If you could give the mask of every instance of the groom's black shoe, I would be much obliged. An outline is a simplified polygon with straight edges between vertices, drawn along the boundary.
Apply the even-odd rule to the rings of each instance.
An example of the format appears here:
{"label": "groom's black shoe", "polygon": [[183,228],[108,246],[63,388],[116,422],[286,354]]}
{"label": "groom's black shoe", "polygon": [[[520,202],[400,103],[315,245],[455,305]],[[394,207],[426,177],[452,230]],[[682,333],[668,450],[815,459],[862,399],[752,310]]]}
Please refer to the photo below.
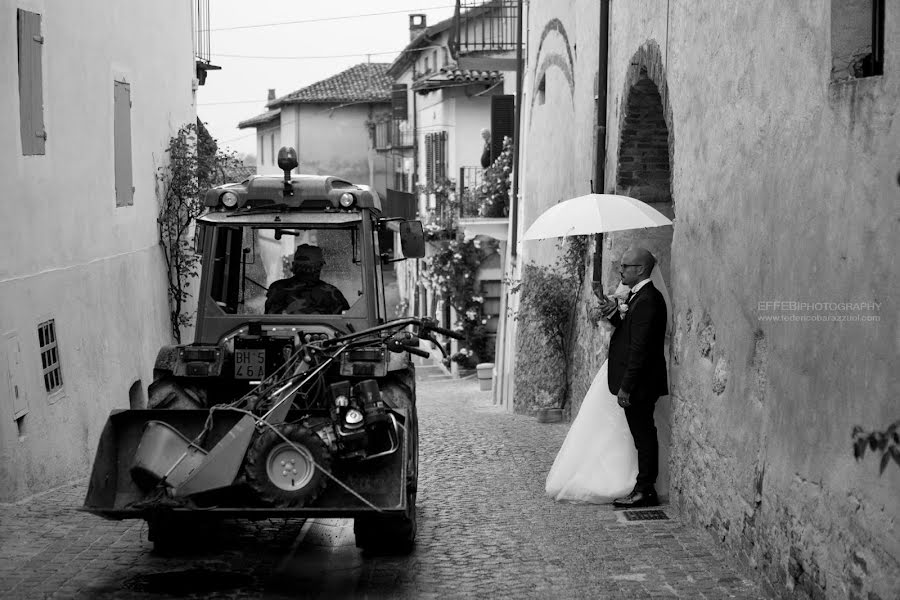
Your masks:
{"label": "groom's black shoe", "polygon": [[633,508],[659,506],[659,501],[656,492],[652,490],[643,491],[635,490],[632,493],[625,497],[617,499],[613,501],[613,506],[619,508]]}

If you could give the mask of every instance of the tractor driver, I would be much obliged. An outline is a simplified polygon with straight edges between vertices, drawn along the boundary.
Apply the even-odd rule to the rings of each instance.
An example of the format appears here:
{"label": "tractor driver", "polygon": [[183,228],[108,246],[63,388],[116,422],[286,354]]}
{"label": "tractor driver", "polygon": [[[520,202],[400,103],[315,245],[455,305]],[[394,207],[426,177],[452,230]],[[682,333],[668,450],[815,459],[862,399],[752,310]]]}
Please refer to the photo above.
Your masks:
{"label": "tractor driver", "polygon": [[293,257],[292,268],[293,276],[275,282],[269,287],[265,304],[265,314],[338,314],[349,308],[349,304],[338,288],[319,279],[321,270],[325,263],[321,249],[316,246],[304,244],[298,246]]}

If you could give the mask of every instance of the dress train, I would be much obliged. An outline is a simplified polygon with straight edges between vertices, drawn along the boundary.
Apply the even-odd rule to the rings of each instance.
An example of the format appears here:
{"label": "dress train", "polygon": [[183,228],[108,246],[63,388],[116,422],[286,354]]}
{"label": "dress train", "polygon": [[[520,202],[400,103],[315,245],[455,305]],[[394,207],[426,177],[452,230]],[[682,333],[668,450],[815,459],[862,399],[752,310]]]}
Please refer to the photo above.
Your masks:
{"label": "dress train", "polygon": [[616,396],[609,392],[608,386],[607,363],[604,362],[591,385],[548,474],[546,482],[546,493],[555,500],[594,503],[607,503],[630,492],[634,486],[638,469],[636,449],[622,408],[618,406]]}

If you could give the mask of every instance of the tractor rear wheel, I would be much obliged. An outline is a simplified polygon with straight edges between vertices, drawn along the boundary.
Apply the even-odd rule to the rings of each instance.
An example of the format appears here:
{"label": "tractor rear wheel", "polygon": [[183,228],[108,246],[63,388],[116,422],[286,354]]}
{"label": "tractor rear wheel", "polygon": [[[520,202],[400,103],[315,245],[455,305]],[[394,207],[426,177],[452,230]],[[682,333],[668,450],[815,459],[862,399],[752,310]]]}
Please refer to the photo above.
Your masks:
{"label": "tractor rear wheel", "polygon": [[244,472],[247,483],[264,504],[277,507],[300,507],[309,505],[320,495],[327,482],[327,476],[322,472],[331,468],[331,455],[321,438],[305,426],[297,424],[282,424],[275,426],[280,435],[270,428],[263,431],[251,444],[246,456]]}

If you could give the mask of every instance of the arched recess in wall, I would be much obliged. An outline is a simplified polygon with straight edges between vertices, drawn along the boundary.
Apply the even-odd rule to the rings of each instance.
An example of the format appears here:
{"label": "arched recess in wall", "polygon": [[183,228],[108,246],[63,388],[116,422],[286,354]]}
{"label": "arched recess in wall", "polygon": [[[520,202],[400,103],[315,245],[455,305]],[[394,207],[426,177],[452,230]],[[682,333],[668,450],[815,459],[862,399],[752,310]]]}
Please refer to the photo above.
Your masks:
{"label": "arched recess in wall", "polygon": [[[541,34],[535,59],[536,68],[533,79],[532,92],[530,96],[530,106],[528,124],[530,129],[536,98],[539,105],[543,105],[546,92],[546,75],[549,68],[557,68],[565,78],[570,98],[574,104],[574,89],[575,85],[574,72],[574,54],[565,27],[559,19],[553,18],[546,23]],[[545,51],[544,45],[548,38],[558,38],[566,54],[556,51]]]}
{"label": "arched recess in wall", "polygon": [[[615,180],[615,193],[639,199],[674,220],[675,213],[672,185],[674,137],[672,114],[668,99],[666,76],[659,47],[655,41],[647,41],[631,58],[625,80],[619,122],[619,142]],[[624,251],[631,245],[645,246],[656,256],[673,302],[672,315],[676,315],[675,295],[671,283],[673,225],[655,228],[615,233],[604,235],[602,258],[603,287],[607,290],[614,289],[619,280],[618,265]],[[659,400],[655,413],[660,454],[657,490],[662,496],[667,496],[669,484],[668,462],[670,454],[673,404],[670,397]],[[669,388],[674,388],[670,377]]]}
{"label": "arched recess in wall", "polygon": [[[631,58],[625,80],[619,122],[619,143],[615,181],[615,193],[633,197],[647,203],[670,218],[675,218],[675,209],[672,191],[674,136],[671,108],[668,99],[666,76],[658,43],[652,40],[645,43]],[[671,291],[671,249],[673,226],[621,233],[606,236],[603,255],[604,288],[617,284],[618,274],[614,268],[624,250],[631,244],[643,244],[659,259],[665,280]]]}

